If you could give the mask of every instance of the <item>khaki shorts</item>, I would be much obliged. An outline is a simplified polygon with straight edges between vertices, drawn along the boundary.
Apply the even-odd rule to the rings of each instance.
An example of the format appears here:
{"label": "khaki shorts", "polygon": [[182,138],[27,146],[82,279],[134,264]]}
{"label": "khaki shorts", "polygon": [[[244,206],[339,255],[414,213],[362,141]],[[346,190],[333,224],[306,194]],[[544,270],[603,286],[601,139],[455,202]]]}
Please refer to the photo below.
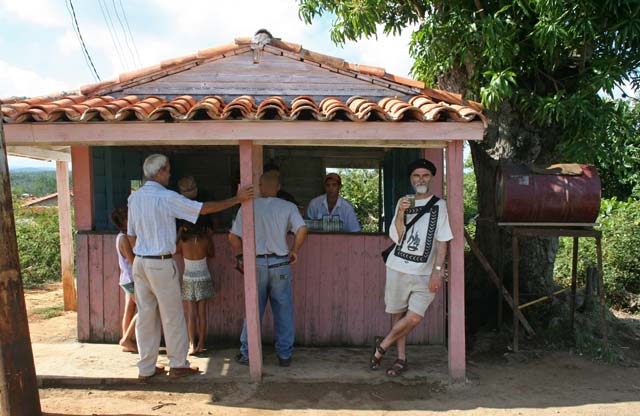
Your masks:
{"label": "khaki shorts", "polygon": [[385,300],[386,308],[386,312],[392,314],[405,312],[408,310],[417,314],[423,316],[436,295],[430,291],[428,287],[430,276],[422,276],[402,273],[387,267],[386,272]]}

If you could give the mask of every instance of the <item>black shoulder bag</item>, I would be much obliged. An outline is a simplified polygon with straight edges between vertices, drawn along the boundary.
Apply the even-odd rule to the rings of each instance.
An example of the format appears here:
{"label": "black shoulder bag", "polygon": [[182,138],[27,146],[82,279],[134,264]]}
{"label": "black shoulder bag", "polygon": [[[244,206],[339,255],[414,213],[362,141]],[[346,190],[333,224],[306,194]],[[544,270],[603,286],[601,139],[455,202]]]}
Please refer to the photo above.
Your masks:
{"label": "black shoulder bag", "polygon": [[[423,216],[430,211],[433,206],[439,201],[439,198],[434,195],[426,205],[422,209],[409,223],[405,225],[405,233]],[[380,253],[385,264],[391,252],[395,249],[396,245],[397,244],[393,243]]]}

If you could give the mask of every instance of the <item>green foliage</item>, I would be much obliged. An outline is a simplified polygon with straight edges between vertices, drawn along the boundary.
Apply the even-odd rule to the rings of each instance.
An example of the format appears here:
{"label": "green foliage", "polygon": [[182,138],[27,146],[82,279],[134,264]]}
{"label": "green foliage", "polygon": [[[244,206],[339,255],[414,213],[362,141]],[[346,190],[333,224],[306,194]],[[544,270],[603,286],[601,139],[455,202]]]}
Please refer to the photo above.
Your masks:
{"label": "green foliage", "polygon": [[[636,247],[640,247],[640,201],[630,200],[626,202],[619,201],[614,198],[609,200],[603,199],[600,215],[597,221],[603,234],[602,241],[604,280],[607,293],[614,295],[618,292],[628,292],[640,294],[640,258],[637,253]],[[572,250],[573,244],[571,238],[562,238],[556,260],[554,273],[557,278],[566,285],[570,285],[572,258]],[[595,244],[593,239],[579,239],[578,276],[580,280],[584,281],[587,267],[597,267]],[[623,307],[627,305],[617,305]]]}
{"label": "green foliage", "polygon": [[496,109],[507,100],[521,110],[524,119],[538,127],[559,126],[563,137],[558,137],[557,143],[566,142],[578,143],[584,146],[600,140],[616,104],[600,96],[601,91],[612,96],[614,89],[628,82],[637,88],[640,84],[640,8],[635,0],[513,0],[479,1],[443,0],[406,1],[360,0],[346,1],[324,0],[299,0],[299,15],[308,23],[318,16],[329,14],[335,15],[331,36],[335,43],[375,36],[381,24],[383,33],[397,33],[411,26],[413,31],[410,52],[414,59],[413,76],[432,86],[442,80],[455,79],[454,86],[468,98],[481,100],[488,109]]}
{"label": "green foliage", "polygon": [[337,173],[341,176],[342,182],[341,195],[346,199],[353,204],[359,222],[363,232],[377,232],[381,213],[379,207],[379,174],[377,170],[373,169],[339,169]]}
{"label": "green foliage", "polygon": [[43,319],[50,319],[62,315],[63,309],[63,305],[55,305],[57,306],[52,306],[37,308],[33,310],[33,313],[39,316]]}
{"label": "green foliage", "polygon": [[567,159],[597,165],[602,182],[603,194],[605,198],[617,198],[625,201],[628,197],[640,198],[640,106],[637,100],[626,101],[622,100],[611,101],[611,106],[607,107],[607,116],[601,129],[594,130],[592,134],[585,136],[581,141],[565,143],[559,149]]}
{"label": "green foliage", "polygon": [[23,283],[25,288],[31,288],[40,286],[46,283],[60,279],[61,274],[60,251],[60,246],[57,208],[22,208],[14,206],[17,239]]}
{"label": "green foliage", "polygon": [[465,162],[465,169],[463,187],[464,185],[464,221],[467,223],[478,214],[477,193],[477,186],[475,174],[471,161],[470,156]]}
{"label": "green foliage", "polygon": [[37,171],[35,172],[10,172],[10,177],[12,192],[13,196],[19,196],[25,193],[31,194],[35,197],[45,196],[56,192],[56,171]]}

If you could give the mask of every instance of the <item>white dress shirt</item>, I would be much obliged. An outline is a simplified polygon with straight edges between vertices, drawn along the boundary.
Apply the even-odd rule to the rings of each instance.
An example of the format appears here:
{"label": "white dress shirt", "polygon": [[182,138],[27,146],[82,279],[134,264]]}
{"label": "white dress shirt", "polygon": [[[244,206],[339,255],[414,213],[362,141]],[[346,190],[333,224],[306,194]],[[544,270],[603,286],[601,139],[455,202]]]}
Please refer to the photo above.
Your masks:
{"label": "white dress shirt", "polygon": [[162,255],[176,253],[176,219],[182,219],[193,223],[197,221],[203,203],[189,199],[176,192],[167,189],[159,183],[149,180],[139,189],[130,195],[128,199],[128,226],[127,235],[137,237],[133,252],[137,255]]}
{"label": "white dress shirt", "polygon": [[339,196],[335,206],[330,213],[329,210],[327,200],[327,195],[323,194],[311,200],[307,209],[306,214],[309,219],[320,220],[325,216],[338,216],[343,223],[343,231],[348,232],[360,232],[361,228],[356,216],[354,208],[352,204],[341,196]]}

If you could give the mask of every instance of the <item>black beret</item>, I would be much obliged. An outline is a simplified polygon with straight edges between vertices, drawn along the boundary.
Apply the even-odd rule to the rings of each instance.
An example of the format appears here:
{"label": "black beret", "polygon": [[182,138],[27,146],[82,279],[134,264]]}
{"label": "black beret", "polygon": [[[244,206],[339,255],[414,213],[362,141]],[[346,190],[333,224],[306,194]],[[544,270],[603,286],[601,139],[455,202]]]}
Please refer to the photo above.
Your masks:
{"label": "black beret", "polygon": [[423,168],[429,170],[433,176],[435,176],[437,170],[435,165],[431,162],[425,159],[416,159],[408,165],[408,174],[410,177],[414,170],[421,168]]}

